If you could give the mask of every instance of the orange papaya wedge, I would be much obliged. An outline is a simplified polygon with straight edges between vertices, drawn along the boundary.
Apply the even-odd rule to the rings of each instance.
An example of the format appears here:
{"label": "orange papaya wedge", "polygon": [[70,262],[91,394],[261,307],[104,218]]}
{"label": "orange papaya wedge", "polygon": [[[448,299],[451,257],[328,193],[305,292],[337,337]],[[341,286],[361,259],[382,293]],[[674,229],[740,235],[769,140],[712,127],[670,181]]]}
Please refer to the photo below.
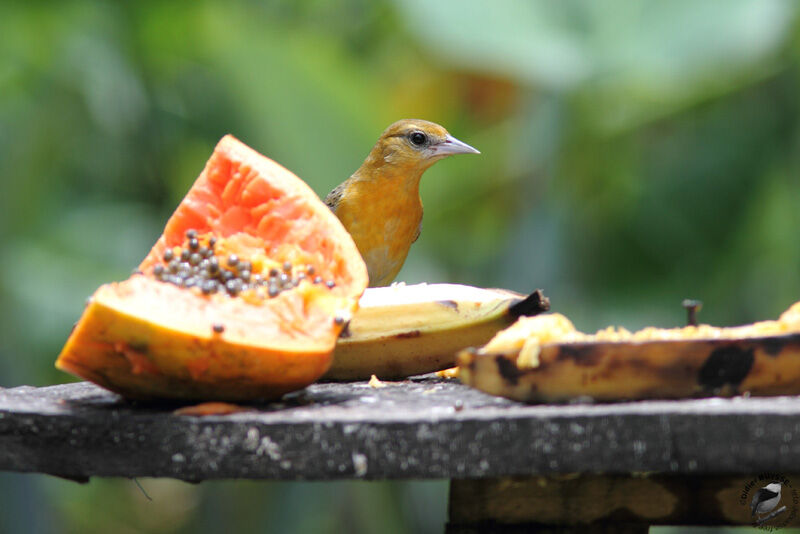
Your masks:
{"label": "orange papaya wedge", "polygon": [[314,382],[328,370],[336,341],[367,285],[367,270],[351,237],[309,186],[286,169],[228,135],[219,142],[204,169],[166,224],[164,231],[131,279],[101,286],[92,297],[57,360],[57,367],[131,398],[237,401],[275,398]]}

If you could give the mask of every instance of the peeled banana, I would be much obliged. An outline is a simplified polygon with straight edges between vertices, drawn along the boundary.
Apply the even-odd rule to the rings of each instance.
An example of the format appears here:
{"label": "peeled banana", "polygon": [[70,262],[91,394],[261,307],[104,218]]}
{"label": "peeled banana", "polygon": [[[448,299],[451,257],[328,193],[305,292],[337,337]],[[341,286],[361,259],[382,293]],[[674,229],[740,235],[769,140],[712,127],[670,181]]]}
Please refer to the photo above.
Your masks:
{"label": "peeled banana", "polygon": [[715,327],[705,324],[666,329],[650,327],[634,332],[611,327],[590,335],[578,331],[566,317],[557,314],[521,319],[511,327],[499,333],[486,345],[479,349],[466,349],[458,354],[460,381],[485,392],[526,402],[565,402],[580,398],[608,401],[738,395],[746,392],[752,396],[800,395],[800,301],[782,314],[778,320],[763,321],[736,327]]}
{"label": "peeled banana", "polygon": [[467,347],[481,345],[520,316],[533,315],[549,309],[549,301],[539,289],[527,296],[503,289],[487,289],[455,284],[422,284],[412,285],[396,284],[388,287],[368,288],[360,299],[359,308],[337,343],[332,366],[324,378],[330,380],[346,380],[369,379],[373,374],[382,379],[402,378],[413,375],[426,373],[454,366],[456,352]]}

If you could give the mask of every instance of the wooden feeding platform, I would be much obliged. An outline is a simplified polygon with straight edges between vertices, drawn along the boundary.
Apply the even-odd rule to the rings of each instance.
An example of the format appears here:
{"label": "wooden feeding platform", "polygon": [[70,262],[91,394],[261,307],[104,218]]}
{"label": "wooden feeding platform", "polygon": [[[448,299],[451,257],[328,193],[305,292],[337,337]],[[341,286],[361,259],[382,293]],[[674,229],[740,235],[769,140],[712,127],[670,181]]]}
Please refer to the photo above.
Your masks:
{"label": "wooden feeding platform", "polygon": [[285,397],[282,402],[250,406],[248,411],[201,417],[175,414],[176,405],[133,403],[87,382],[37,388],[26,386],[0,390],[0,470],[44,473],[85,482],[91,477],[167,477],[196,482],[213,479],[329,480],[340,479],[451,479],[448,532],[523,532],[535,527],[541,532],[646,532],[648,525],[748,525],[759,519],[751,515],[751,496],[774,478],[783,482],[782,510],[765,525],[798,524],[800,477],[800,397],[705,399],[629,402],[608,404],[528,405],[482,393],[457,382],[428,375],[372,388],[367,382],[317,384]]}

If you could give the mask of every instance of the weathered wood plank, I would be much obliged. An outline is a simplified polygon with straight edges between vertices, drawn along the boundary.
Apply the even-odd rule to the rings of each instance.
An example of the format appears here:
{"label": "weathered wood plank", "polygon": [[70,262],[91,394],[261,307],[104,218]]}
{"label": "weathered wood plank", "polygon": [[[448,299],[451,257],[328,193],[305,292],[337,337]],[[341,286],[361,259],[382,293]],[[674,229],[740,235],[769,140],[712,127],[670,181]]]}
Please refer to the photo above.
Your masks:
{"label": "weathered wood plank", "polygon": [[800,397],[748,398],[637,402],[599,405],[530,406],[480,393],[458,383],[426,377],[373,389],[364,383],[314,385],[277,403],[255,406],[252,412],[202,418],[173,415],[174,406],[136,405],[88,383],[38,388],[25,387],[0,390],[0,469],[47,473],[76,478],[95,476],[153,476],[195,480],[226,478],[310,479],[317,480],[352,478],[473,478],[570,473],[614,473],[647,472],[697,474],[708,473],[747,474],[765,471],[792,472],[800,462]]}

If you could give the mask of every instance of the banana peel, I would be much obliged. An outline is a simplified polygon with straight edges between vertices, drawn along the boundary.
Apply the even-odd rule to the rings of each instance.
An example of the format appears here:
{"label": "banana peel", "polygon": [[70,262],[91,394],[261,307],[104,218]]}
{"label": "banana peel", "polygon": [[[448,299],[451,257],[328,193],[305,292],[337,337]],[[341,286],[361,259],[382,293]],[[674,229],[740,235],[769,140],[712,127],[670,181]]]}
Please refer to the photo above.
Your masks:
{"label": "banana peel", "polygon": [[556,314],[521,319],[511,327],[499,333],[485,347],[465,349],[458,354],[459,376],[464,383],[488,393],[525,402],[565,402],[580,398],[604,401],[730,396],[745,393],[755,396],[800,395],[800,303],[796,303],[776,321],[764,321],[743,326],[723,328],[703,325],[669,329],[649,328],[634,332],[611,328],[589,335],[577,331],[566,317]]}
{"label": "banana peel", "polygon": [[484,344],[499,331],[513,323],[518,317],[534,315],[549,309],[549,300],[539,289],[527,296],[512,291],[497,289],[488,289],[456,284],[396,284],[388,287],[368,288],[361,298],[358,309],[337,343],[331,368],[322,379],[327,380],[367,380],[374,374],[381,379],[393,379],[431,372],[454,366],[456,353],[463,348]]}

